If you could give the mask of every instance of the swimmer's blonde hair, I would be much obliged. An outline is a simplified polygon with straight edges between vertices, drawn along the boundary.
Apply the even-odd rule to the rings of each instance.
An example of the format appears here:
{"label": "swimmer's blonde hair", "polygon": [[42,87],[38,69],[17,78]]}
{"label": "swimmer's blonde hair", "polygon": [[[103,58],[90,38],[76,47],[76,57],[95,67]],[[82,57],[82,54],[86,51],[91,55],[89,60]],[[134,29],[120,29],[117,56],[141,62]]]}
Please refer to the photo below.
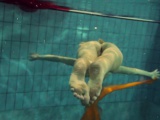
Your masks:
{"label": "swimmer's blonde hair", "polygon": [[97,41],[101,44],[103,44],[105,41],[101,39],[100,39]]}

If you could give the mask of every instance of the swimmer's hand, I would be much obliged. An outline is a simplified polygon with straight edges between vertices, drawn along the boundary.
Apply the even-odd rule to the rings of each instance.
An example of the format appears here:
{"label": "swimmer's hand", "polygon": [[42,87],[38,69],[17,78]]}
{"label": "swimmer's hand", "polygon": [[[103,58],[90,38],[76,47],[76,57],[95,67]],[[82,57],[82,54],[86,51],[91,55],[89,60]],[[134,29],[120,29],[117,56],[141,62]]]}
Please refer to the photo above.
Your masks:
{"label": "swimmer's hand", "polygon": [[37,60],[39,58],[39,54],[35,53],[31,53],[33,54],[30,54],[29,59],[30,61]]}
{"label": "swimmer's hand", "polygon": [[152,73],[151,71],[151,78],[154,79],[158,79],[160,76],[160,70],[159,72],[157,68],[156,71],[155,69]]}

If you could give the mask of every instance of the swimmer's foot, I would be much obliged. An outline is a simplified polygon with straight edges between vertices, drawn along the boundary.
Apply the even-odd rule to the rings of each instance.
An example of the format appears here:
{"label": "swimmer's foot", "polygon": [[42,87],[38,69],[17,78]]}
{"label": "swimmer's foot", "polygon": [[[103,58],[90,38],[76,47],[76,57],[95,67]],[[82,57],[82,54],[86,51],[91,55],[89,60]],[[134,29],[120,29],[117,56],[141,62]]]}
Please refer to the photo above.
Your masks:
{"label": "swimmer's foot", "polygon": [[88,84],[90,91],[90,103],[89,101],[90,104],[95,103],[93,102],[97,99],[101,92],[102,88],[102,82],[97,80],[89,80]]}
{"label": "swimmer's foot", "polygon": [[98,63],[94,63],[90,65],[89,72],[90,78],[88,82],[88,84],[90,91],[90,104],[91,104],[97,99],[101,92],[102,88],[102,84],[104,75],[102,74],[102,70],[100,65],[99,63],[97,64]]}
{"label": "swimmer's foot", "polygon": [[74,66],[73,71],[71,75],[69,83],[70,85],[71,90],[73,91],[73,95],[79,99],[80,99],[83,105],[88,105],[89,103],[90,98],[89,95],[89,88],[86,83],[85,80],[85,76],[87,69],[89,65],[89,62],[86,60],[82,58],[79,58],[76,62]]}
{"label": "swimmer's foot", "polygon": [[[85,82],[86,81],[80,80],[73,79],[75,80],[70,79],[70,83],[69,81],[71,91],[72,91],[74,96],[81,100],[82,104],[86,106],[87,104],[88,106],[90,98],[89,95],[89,88]],[[75,76],[73,74],[72,73],[71,77]]]}
{"label": "swimmer's foot", "polygon": [[35,53],[32,53],[29,57],[30,62],[31,61],[36,60],[39,58],[39,54]]}

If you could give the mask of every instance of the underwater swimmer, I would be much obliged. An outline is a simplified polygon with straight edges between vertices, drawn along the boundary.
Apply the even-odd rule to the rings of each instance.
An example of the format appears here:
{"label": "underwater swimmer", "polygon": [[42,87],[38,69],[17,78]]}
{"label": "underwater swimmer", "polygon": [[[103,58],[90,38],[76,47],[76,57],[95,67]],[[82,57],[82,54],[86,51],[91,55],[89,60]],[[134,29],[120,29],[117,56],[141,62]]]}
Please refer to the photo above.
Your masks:
{"label": "underwater swimmer", "polygon": [[[87,105],[94,102],[100,94],[100,93],[102,89],[102,84],[105,77],[109,72],[114,73],[131,74],[135,74],[147,76],[153,78],[151,79],[159,78],[160,74],[158,70],[154,70],[153,72],[150,72],[142,70],[136,68],[132,68],[123,66],[121,66],[123,60],[123,56],[121,52],[117,46],[113,44],[108,42],[104,42],[103,40],[100,40],[96,41],[92,41],[84,42],[80,43],[78,51],[78,57],[77,59],[66,57],[54,55],[47,55],[31,54],[30,56],[30,60],[44,60],[56,62],[60,62],[64,63],[68,65],[74,66],[70,78],[69,82],[71,89],[73,92],[74,96],[81,100],[81,102],[85,105]],[[85,82],[85,76],[88,75],[89,79],[88,83]]]}

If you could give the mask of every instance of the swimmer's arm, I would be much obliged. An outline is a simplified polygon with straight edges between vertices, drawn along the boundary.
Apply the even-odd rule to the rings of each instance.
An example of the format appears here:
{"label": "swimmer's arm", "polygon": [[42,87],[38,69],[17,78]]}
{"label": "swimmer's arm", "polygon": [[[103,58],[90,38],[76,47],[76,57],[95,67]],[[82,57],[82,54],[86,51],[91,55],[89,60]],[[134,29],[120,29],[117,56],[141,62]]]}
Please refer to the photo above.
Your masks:
{"label": "swimmer's arm", "polygon": [[[30,58],[31,61],[36,60],[42,60],[56,62],[60,62],[68,65],[73,66],[76,60],[76,58],[67,57],[54,55],[42,55],[36,54],[32,54],[31,53]],[[120,66],[116,71],[112,71],[111,73],[115,73],[128,74],[134,74],[146,76],[151,77],[153,79],[160,77],[160,75],[159,71],[156,70],[152,72],[150,72],[143,70],[135,68],[128,67],[122,66]],[[87,72],[87,77],[88,75],[88,70]]]}
{"label": "swimmer's arm", "polygon": [[60,62],[68,65],[73,66],[76,60],[76,58],[66,57],[55,55],[43,55],[35,54],[31,54],[29,57],[29,58],[31,61],[36,60],[42,60],[56,62]]}
{"label": "swimmer's arm", "polygon": [[144,76],[151,77],[153,79],[160,77],[160,72],[157,70],[153,70],[155,71],[150,72],[143,70],[135,68],[128,67],[124,66],[120,66],[117,70],[112,72],[113,73],[129,74],[143,75]]}

